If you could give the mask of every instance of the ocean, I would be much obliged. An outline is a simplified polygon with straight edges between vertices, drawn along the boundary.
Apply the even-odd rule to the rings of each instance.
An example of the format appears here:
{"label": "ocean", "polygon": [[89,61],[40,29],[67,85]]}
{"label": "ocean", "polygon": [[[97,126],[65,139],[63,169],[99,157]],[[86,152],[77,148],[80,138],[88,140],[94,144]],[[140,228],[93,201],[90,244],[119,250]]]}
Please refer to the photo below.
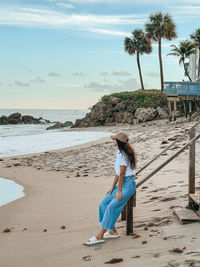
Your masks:
{"label": "ocean", "polygon": [[[92,131],[76,132],[71,132],[63,131],[63,128],[59,129],[51,130],[46,130],[47,127],[55,123],[51,123],[49,124],[37,124],[4,125],[0,125],[0,157],[14,156],[26,154],[36,153],[78,145],[91,141],[97,140],[101,138],[109,135],[111,133],[105,132]],[[49,120],[52,122],[60,121],[59,122],[71,121],[74,122],[77,119],[83,118],[89,110],[52,110],[30,109],[0,109],[0,116],[5,115],[7,116],[13,113],[18,112],[24,115],[30,115],[37,118],[41,117]]]}
{"label": "ocean", "polygon": [[[95,131],[77,131],[73,132],[69,131],[63,131],[64,128],[52,130],[46,130],[47,127],[55,123],[49,123],[51,124],[17,125],[0,125],[0,158],[2,157],[15,156],[42,152],[52,150],[64,148],[76,145],[84,144],[84,143],[97,140],[101,138],[109,136],[111,132]],[[53,122],[59,121],[60,122],[70,121],[75,122],[75,120],[83,118],[89,110],[52,110],[30,109],[0,109],[0,116],[5,115],[7,116],[13,113],[18,112],[24,115],[30,115],[37,118],[41,117],[49,120]],[[24,196],[23,187],[2,177],[0,180],[0,206]]]}

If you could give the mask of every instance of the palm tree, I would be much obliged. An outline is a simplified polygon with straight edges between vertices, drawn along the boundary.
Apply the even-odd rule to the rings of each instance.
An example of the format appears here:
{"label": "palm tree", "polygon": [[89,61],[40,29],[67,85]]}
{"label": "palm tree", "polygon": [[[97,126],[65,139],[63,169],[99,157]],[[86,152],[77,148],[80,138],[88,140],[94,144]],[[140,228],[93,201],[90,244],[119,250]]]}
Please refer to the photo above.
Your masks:
{"label": "palm tree", "polygon": [[172,40],[172,39],[177,37],[176,32],[176,26],[171,17],[169,14],[163,14],[160,12],[153,14],[150,15],[148,23],[145,24],[145,28],[147,33],[148,38],[152,39],[153,41],[158,42],[158,49],[159,57],[160,69],[161,89],[162,93],[164,89],[164,82],[163,71],[162,58],[161,45],[162,39]]}
{"label": "palm tree", "polygon": [[167,54],[170,55],[171,55],[179,57],[179,64],[181,64],[182,62],[184,69],[185,73],[189,79],[191,81],[192,81],[187,70],[186,71],[185,60],[187,57],[188,59],[190,55],[196,53],[196,49],[195,44],[188,40],[184,40],[186,41],[181,41],[178,46],[178,47],[175,45],[171,45],[172,49],[171,48],[171,53]]}
{"label": "palm tree", "polygon": [[198,77],[200,77],[200,27],[199,29],[195,29],[197,30],[192,34],[190,36],[191,38],[194,42],[196,46],[197,47],[198,47],[199,52],[198,67]]}
{"label": "palm tree", "polygon": [[136,29],[136,30],[132,32],[132,34],[131,38],[127,37],[126,37],[124,41],[124,45],[125,53],[126,51],[129,55],[133,55],[136,54],[137,59],[137,63],[139,72],[141,87],[142,90],[144,90],[144,87],[142,75],[140,63],[140,55],[143,55],[144,53],[148,54],[151,53],[152,49],[151,43],[150,41],[145,34],[142,29]]}

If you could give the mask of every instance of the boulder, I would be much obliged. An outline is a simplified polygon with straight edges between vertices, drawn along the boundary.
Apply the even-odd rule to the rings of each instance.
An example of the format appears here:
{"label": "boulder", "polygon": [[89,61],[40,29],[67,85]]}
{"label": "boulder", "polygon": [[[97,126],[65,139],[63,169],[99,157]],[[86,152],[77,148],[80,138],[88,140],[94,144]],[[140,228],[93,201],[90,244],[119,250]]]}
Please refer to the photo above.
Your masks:
{"label": "boulder", "polygon": [[70,121],[66,121],[63,125],[65,126],[63,127],[71,127],[73,124],[74,123]]}
{"label": "boulder", "polygon": [[139,108],[137,109],[136,110],[134,115],[134,119],[135,118],[139,120],[139,122],[144,122],[154,120],[158,113],[158,111],[153,108]]}
{"label": "boulder", "polygon": [[7,116],[3,116],[1,117],[0,118],[0,125],[8,125],[9,124],[9,120]]}
{"label": "boulder", "polygon": [[20,115],[22,114],[17,112],[15,113],[14,113],[8,116],[9,121],[11,119],[17,120],[20,119],[22,115]]}
{"label": "boulder", "polygon": [[35,118],[32,116],[28,115],[24,115],[23,117],[22,115],[22,122],[25,124],[40,124],[41,123],[39,119]]}
{"label": "boulder", "polygon": [[115,118],[113,117],[108,117],[106,120],[104,125],[109,126],[115,125]]}
{"label": "boulder", "polygon": [[58,122],[53,125],[46,128],[46,130],[49,130],[62,128],[66,127],[70,127],[74,124],[70,121],[65,121],[67,122],[63,123]]}
{"label": "boulder", "polygon": [[169,117],[167,116],[169,116],[167,112],[163,107],[162,109],[159,105],[156,110],[157,110],[159,118],[161,119],[165,119]]}
{"label": "boulder", "polygon": [[124,123],[133,124],[134,119],[134,115],[132,113],[128,112],[118,112],[115,116],[115,122],[120,123]]}
{"label": "boulder", "polygon": [[113,105],[111,106],[114,107],[120,102],[120,99],[116,97],[111,96],[109,100],[109,104]]}

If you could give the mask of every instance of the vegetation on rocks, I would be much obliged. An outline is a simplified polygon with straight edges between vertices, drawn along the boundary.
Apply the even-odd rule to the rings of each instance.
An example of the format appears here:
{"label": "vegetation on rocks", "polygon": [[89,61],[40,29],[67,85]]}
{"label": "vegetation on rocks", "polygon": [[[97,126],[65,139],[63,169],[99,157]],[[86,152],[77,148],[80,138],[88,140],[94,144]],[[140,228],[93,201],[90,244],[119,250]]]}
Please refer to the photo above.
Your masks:
{"label": "vegetation on rocks", "polygon": [[128,92],[113,93],[113,94],[103,96],[101,99],[103,103],[108,104],[112,99],[112,97],[116,97],[117,98],[121,101],[128,100],[133,100],[133,101],[138,103],[140,108],[146,108],[150,107],[153,108],[157,108],[158,106],[163,107],[167,106],[167,99],[166,95],[163,95],[160,90],[157,90],[153,89],[151,90],[140,90]]}

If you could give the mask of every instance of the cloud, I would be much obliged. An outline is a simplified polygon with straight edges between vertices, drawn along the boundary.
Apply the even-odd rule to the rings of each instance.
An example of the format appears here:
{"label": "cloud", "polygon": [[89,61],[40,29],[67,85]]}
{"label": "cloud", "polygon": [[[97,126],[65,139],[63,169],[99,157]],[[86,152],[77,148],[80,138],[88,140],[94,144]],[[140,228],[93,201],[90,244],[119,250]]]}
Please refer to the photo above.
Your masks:
{"label": "cloud", "polygon": [[25,82],[17,80],[14,81],[14,84],[11,83],[10,86],[16,85],[22,87],[29,87],[33,84],[39,83],[43,83],[46,81],[43,79],[39,76],[38,75],[35,79],[28,81],[30,82]]}
{"label": "cloud", "polygon": [[107,72],[101,72],[100,75],[102,76],[106,76],[110,74]]}
{"label": "cloud", "polygon": [[[200,15],[200,5],[196,6],[174,6],[172,12],[175,16],[180,15],[178,16],[183,15],[187,15],[187,17],[190,16],[190,18],[192,14],[192,16],[199,15]],[[200,2],[198,3],[199,5],[200,3]]]}
{"label": "cloud", "polygon": [[93,82],[92,82],[88,84],[83,85],[83,88],[92,89],[96,91],[107,92],[105,91],[112,92],[129,91],[136,90],[140,87],[135,78],[130,78],[130,79],[123,81],[125,80],[118,80],[118,84],[103,83]]}
{"label": "cloud", "polygon": [[132,74],[128,72],[124,71],[118,71],[120,72],[114,71],[111,73],[115,76],[131,76]]}
{"label": "cloud", "polygon": [[46,81],[39,76],[37,76],[35,80],[32,80],[29,82],[34,83],[43,83]]}
{"label": "cloud", "polygon": [[15,85],[23,87],[28,87],[32,84],[29,82],[24,82],[17,80],[15,80],[14,83]]}
{"label": "cloud", "polygon": [[55,4],[57,5],[57,6],[61,8],[71,9],[75,7],[71,4],[62,2],[59,2]]}
{"label": "cloud", "polygon": [[54,72],[49,72],[48,76],[53,77],[57,77],[62,76],[58,73]]}
{"label": "cloud", "polygon": [[27,27],[44,28],[72,28],[80,30],[85,29],[89,31],[103,34],[112,35],[110,34],[124,36],[125,32],[116,31],[111,30],[113,29],[104,29],[98,28],[103,25],[105,26],[118,25],[124,25],[143,24],[146,19],[146,15],[142,14],[110,15],[84,14],[69,14],[62,12],[41,8],[33,8],[10,6],[1,6],[0,11],[0,24],[5,25],[11,25]]}
{"label": "cloud", "polygon": [[97,4],[101,3],[108,4],[125,4],[139,5],[143,4],[148,5],[156,5],[165,6],[169,4],[174,4],[175,1],[176,5],[178,3],[182,4],[184,3],[195,4],[199,4],[199,0],[175,0],[177,1],[172,0],[168,0],[167,2],[160,0],[150,0],[152,1],[146,0],[139,0],[141,1],[135,0],[67,0],[72,3],[87,4]]}
{"label": "cloud", "polygon": [[60,84],[55,84],[56,86],[65,87],[70,87],[81,88],[84,86],[81,84],[64,84],[66,83],[62,84],[58,83]]}
{"label": "cloud", "polygon": [[160,74],[156,72],[150,72],[146,73],[146,76],[153,78],[161,77],[160,76]]}
{"label": "cloud", "polygon": [[101,72],[100,75],[103,76],[113,75],[114,76],[131,76],[132,74],[126,71],[113,71],[112,73],[106,72]]}
{"label": "cloud", "polygon": [[[87,29],[91,32],[92,32],[105,35],[117,36],[126,37],[124,36],[129,36],[130,34],[131,33],[127,32],[112,30],[104,29],[94,28],[91,28]],[[139,20],[138,23],[138,24],[142,24]]]}
{"label": "cloud", "polygon": [[87,76],[89,74],[82,72],[74,72],[76,73],[72,73],[71,76],[77,77],[78,76]]}

